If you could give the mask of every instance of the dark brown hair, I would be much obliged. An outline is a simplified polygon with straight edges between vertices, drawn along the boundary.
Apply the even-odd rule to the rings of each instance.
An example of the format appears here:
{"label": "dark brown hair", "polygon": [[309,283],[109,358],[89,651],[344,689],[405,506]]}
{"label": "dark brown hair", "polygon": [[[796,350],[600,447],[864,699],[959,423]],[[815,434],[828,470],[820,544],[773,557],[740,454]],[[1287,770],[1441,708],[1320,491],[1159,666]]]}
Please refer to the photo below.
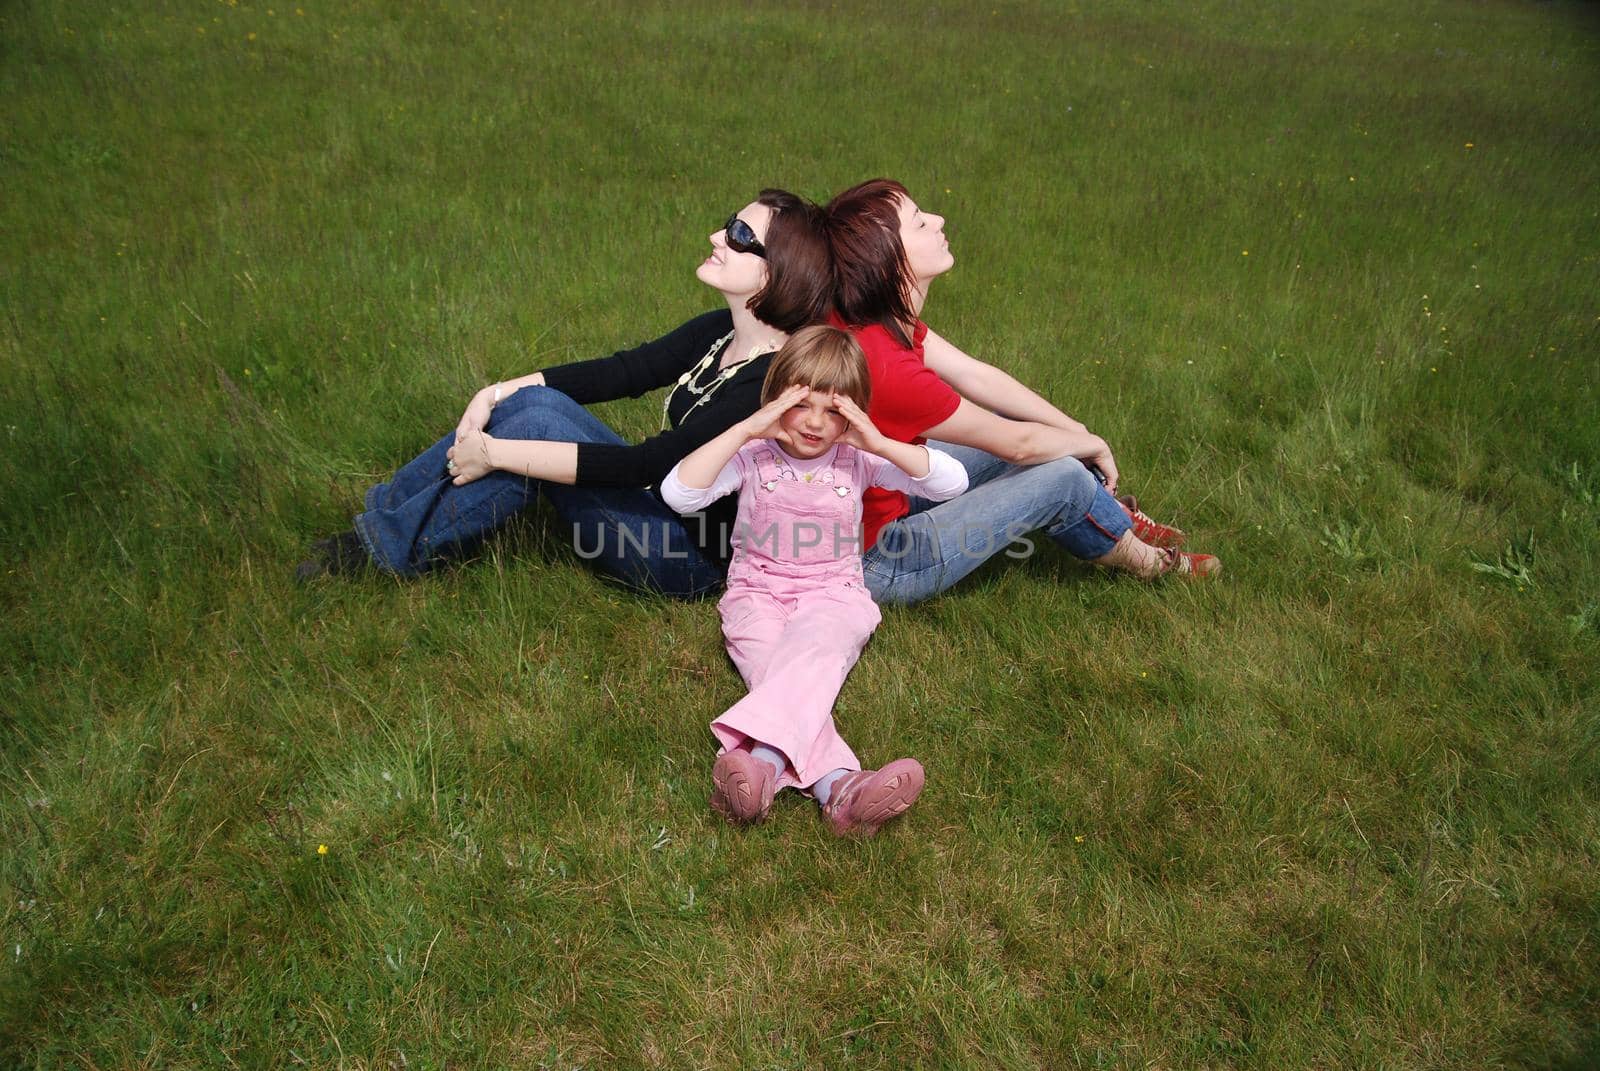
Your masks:
{"label": "dark brown hair", "polygon": [[900,237],[899,200],[909,196],[907,189],[896,180],[879,178],[862,183],[836,195],[826,208],[826,226],[834,279],[833,305],[841,319],[851,326],[879,325],[908,350],[917,316],[912,303],[912,274]]}
{"label": "dark brown hair", "polygon": [[766,405],[791,385],[802,385],[818,391],[833,391],[849,397],[864,410],[869,406],[871,392],[870,373],[862,350],[849,333],[828,325],[814,325],[796,332],[772,359],[762,390],[761,403]]}
{"label": "dark brown hair", "polygon": [[773,211],[763,243],[768,271],[767,282],[745,305],[761,321],[790,335],[805,326],[823,321],[829,309],[833,284],[824,210],[817,204],[784,190],[772,188],[762,190],[756,201]]}

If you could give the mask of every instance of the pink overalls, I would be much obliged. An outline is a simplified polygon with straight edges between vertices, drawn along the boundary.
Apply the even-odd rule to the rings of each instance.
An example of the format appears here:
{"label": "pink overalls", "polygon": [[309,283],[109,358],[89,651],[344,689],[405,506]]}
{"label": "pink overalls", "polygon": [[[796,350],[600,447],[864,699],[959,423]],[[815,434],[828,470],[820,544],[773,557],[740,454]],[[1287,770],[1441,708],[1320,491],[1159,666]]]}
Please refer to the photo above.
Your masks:
{"label": "pink overalls", "polygon": [[860,762],[835,729],[831,710],[844,681],[882,617],[863,582],[861,560],[861,488],[854,486],[859,469],[854,448],[839,443],[831,465],[816,470],[810,482],[800,478],[775,447],[765,442],[754,451],[756,478],[740,487],[739,523],[725,594],[719,604],[727,650],[751,691],[710,726],[724,751],[752,739],[784,752],[789,764],[776,785],[806,787],[834,769],[859,770]]}

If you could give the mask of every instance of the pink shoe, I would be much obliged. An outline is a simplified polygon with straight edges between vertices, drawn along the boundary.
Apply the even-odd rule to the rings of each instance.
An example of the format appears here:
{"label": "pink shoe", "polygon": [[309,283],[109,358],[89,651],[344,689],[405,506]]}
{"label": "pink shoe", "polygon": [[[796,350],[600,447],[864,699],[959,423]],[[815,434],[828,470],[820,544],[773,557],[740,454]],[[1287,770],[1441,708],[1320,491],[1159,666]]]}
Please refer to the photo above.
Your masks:
{"label": "pink shoe", "polygon": [[865,770],[847,773],[835,780],[828,804],[823,809],[823,815],[836,835],[870,837],[887,821],[906,811],[919,796],[925,781],[924,769],[915,759],[904,758],[893,761],[876,771]]}
{"label": "pink shoe", "polygon": [[1117,500],[1129,516],[1135,536],[1143,542],[1153,546],[1164,548],[1180,548],[1186,541],[1186,535],[1182,530],[1156,521],[1140,510],[1136,497],[1130,494],[1121,496]]}
{"label": "pink shoe", "polygon": [[709,801],[712,809],[729,821],[738,824],[755,824],[765,819],[773,801],[776,788],[776,776],[770,764],[757,759],[746,750],[729,750],[718,757],[712,769],[713,789]]}

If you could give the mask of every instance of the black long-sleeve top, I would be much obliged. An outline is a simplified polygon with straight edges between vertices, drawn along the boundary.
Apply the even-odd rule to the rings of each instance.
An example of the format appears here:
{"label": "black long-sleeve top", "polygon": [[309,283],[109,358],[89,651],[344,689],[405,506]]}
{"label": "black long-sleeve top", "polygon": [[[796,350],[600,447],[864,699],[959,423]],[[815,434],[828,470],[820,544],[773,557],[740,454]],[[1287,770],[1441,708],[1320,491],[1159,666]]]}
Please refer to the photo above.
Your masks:
{"label": "black long-sleeve top", "polygon": [[[685,389],[673,391],[667,410],[669,428],[634,445],[577,444],[577,485],[620,487],[655,487],[683,457],[760,408],[760,393],[771,358],[770,354],[748,361],[697,408],[694,404],[703,397]],[[713,344],[733,330],[731,311],[722,309],[697,316],[665,336],[607,357],[561,365],[542,370],[546,384],[584,405],[644,394],[674,384],[704,358]],[[728,501],[707,510],[704,527],[691,523],[686,526],[703,549],[725,561],[728,555],[725,535],[732,528],[733,513]],[[697,378],[695,387],[706,387],[718,375],[716,361]]]}
{"label": "black long-sleeve top", "polygon": [[[687,390],[675,391],[667,411],[670,428],[635,445],[578,444],[576,484],[591,486],[641,487],[656,485],[681,458],[760,408],[760,392],[771,356],[764,356],[748,362],[685,419],[685,414],[699,398]],[[703,359],[713,343],[733,330],[731,313],[725,309],[699,315],[663,337],[608,357],[565,364],[542,370],[546,384],[584,405],[627,397],[637,397],[674,383]],[[697,379],[696,387],[708,385],[717,375],[715,363]]]}

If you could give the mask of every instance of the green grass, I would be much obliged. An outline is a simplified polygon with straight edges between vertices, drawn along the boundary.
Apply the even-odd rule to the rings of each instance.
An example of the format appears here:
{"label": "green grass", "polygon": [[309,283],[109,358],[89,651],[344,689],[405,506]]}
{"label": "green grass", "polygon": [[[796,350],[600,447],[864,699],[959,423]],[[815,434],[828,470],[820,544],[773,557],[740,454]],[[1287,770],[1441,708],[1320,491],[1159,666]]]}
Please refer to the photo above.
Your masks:
{"label": "green grass", "polygon": [[[1600,20],[1576,3],[1103,4],[634,6],[89,2],[9,4],[0,15],[0,550],[0,1065],[24,1067],[1588,1067],[1600,1063],[1600,398]],[[781,799],[768,826],[734,832],[708,814],[709,718],[740,694],[710,607],[638,600],[594,578],[538,516],[492,544],[478,563],[405,584],[378,578],[295,587],[289,574],[311,538],[344,525],[363,488],[451,424],[478,384],[645,339],[716,303],[691,275],[714,224],[768,183],[820,196],[877,173],[899,176],[947,225],[958,263],[926,310],[938,331],[1038,386],[1113,442],[1129,488],[1228,562],[1221,584],[1148,587],[1095,574],[1048,550],[886,620],[839,702],[846,735],[869,762],[912,753],[931,771],[924,800],[873,843],[834,843],[802,799]],[[657,400],[601,407],[629,435],[650,430]]]}

